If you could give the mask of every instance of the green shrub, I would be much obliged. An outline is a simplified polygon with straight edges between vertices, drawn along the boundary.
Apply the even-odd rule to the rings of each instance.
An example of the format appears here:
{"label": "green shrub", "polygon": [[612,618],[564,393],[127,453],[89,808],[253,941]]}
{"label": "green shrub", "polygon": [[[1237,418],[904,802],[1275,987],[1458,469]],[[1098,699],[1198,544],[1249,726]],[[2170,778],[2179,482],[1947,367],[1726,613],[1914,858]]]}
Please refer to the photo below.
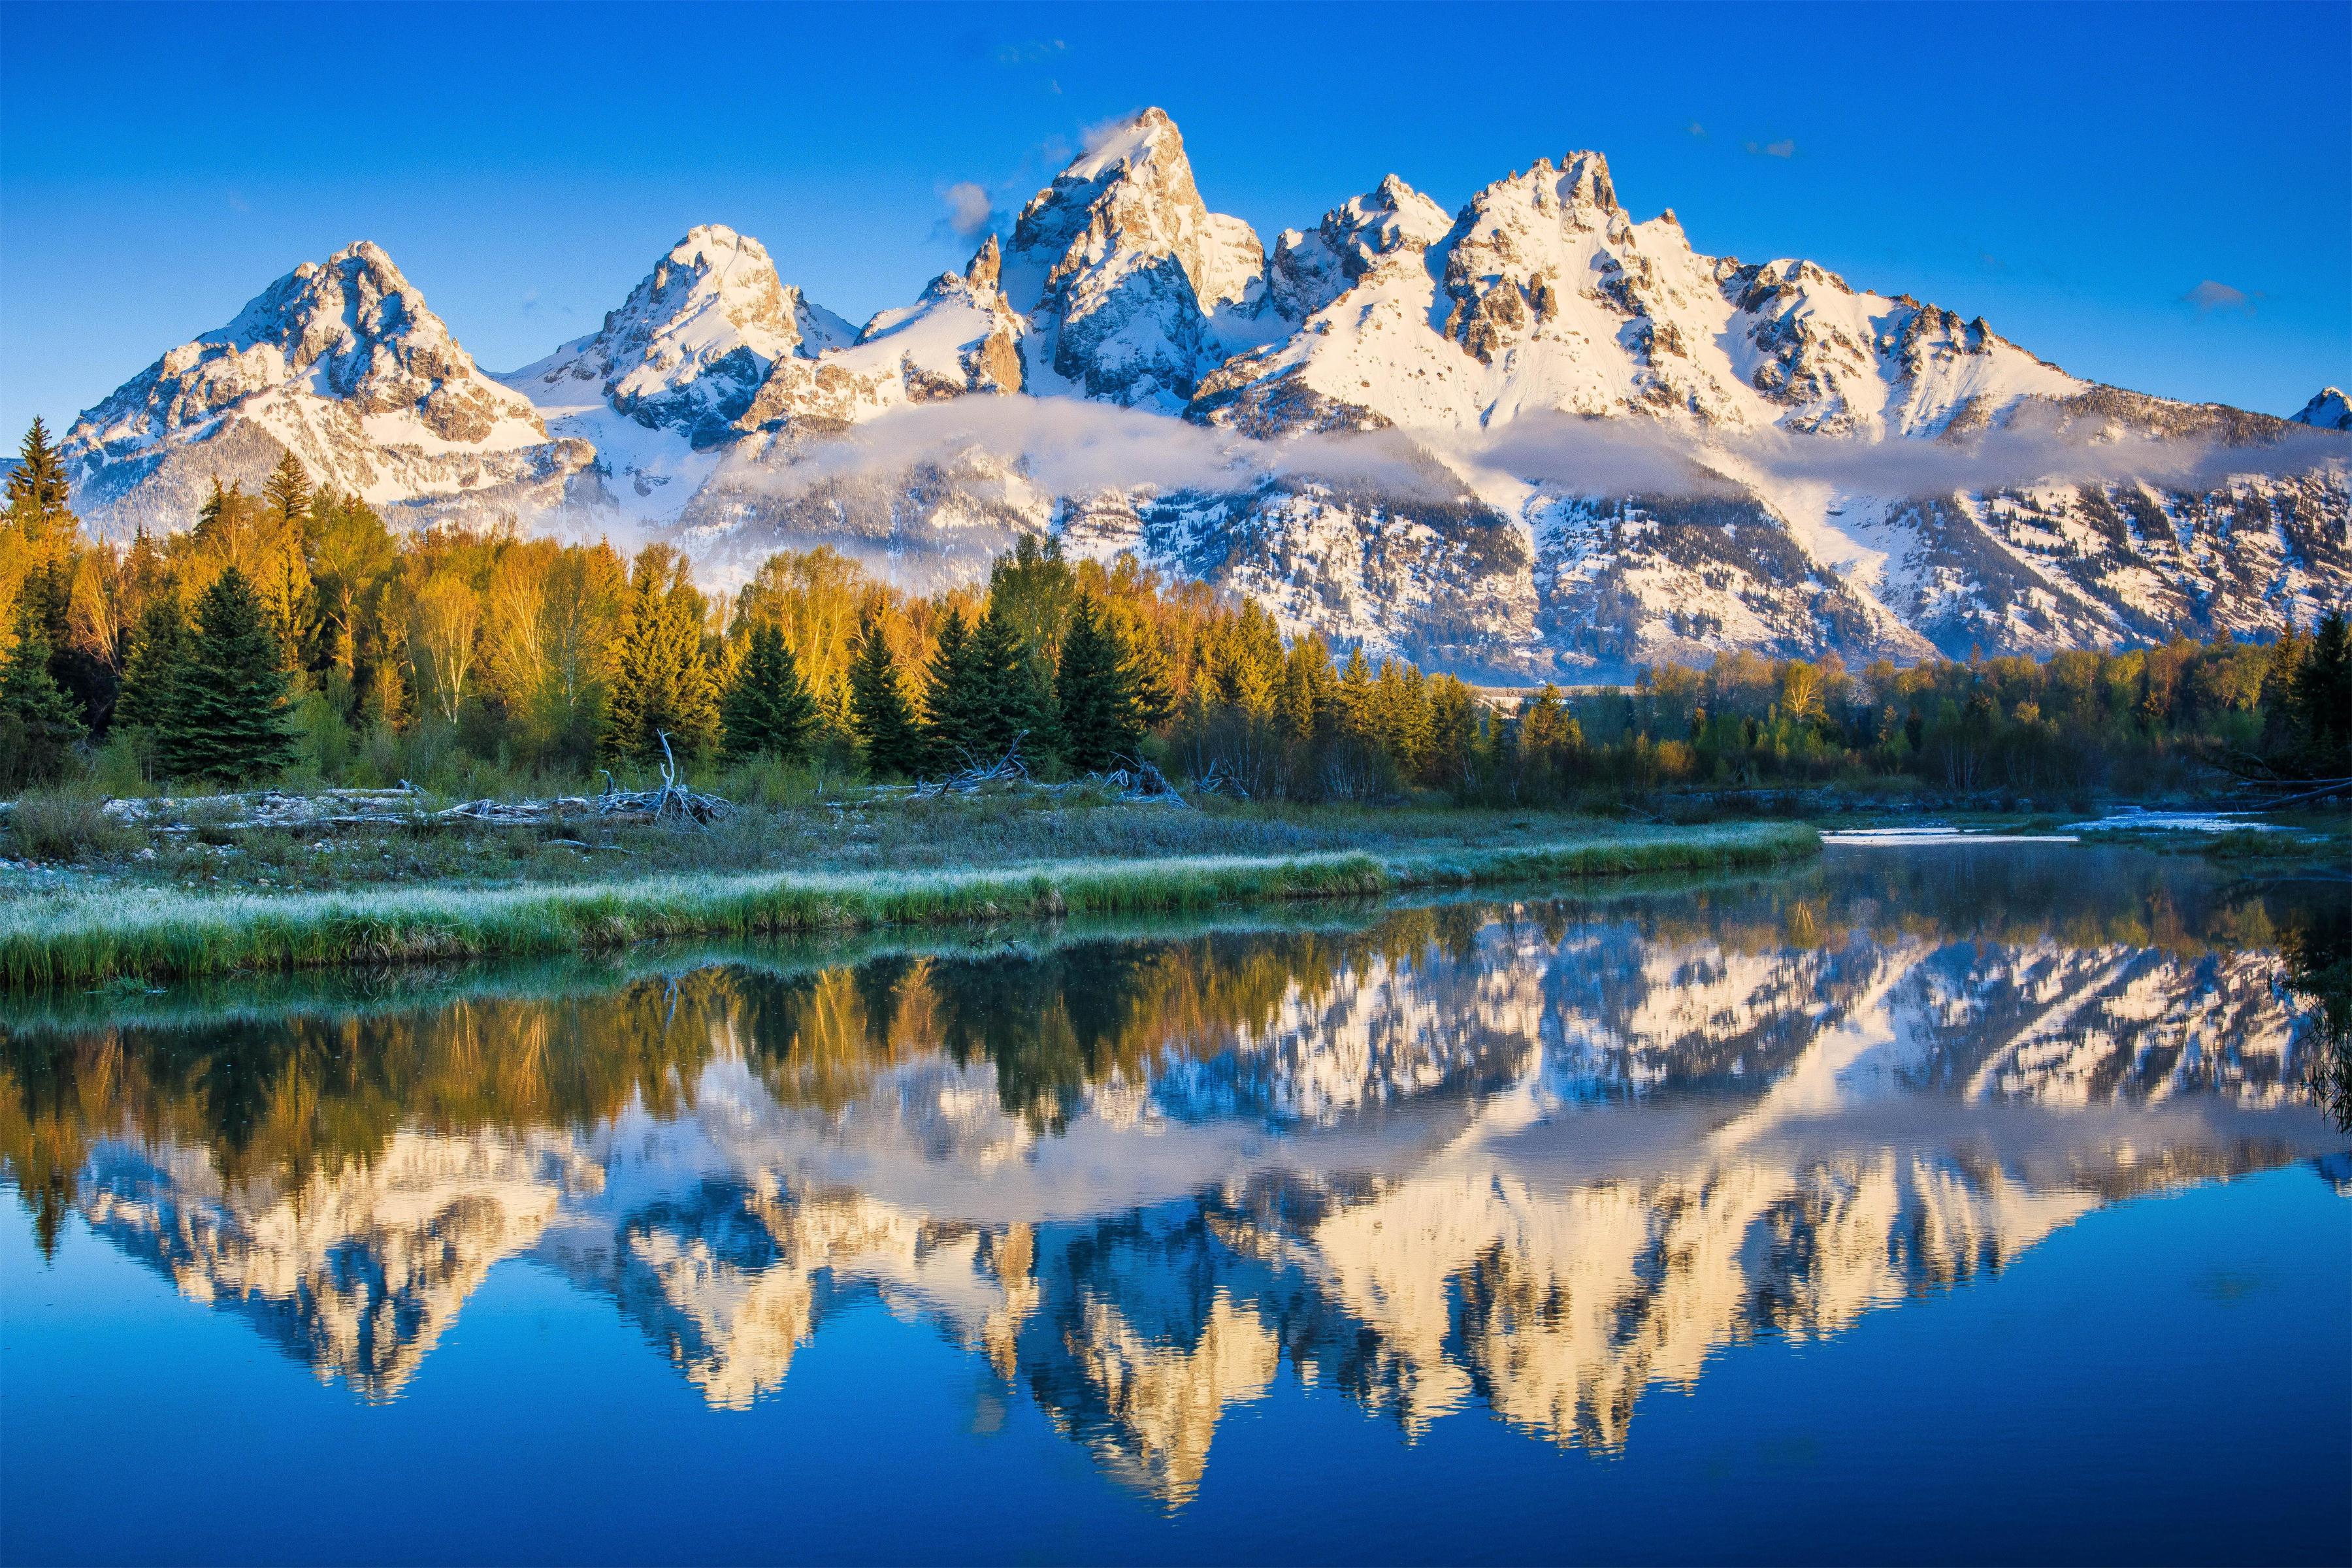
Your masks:
{"label": "green shrub", "polygon": [[48,861],[75,861],[131,854],[149,843],[146,831],[107,813],[102,797],[77,790],[31,790],[16,797],[7,823],[16,853],[27,858]]}

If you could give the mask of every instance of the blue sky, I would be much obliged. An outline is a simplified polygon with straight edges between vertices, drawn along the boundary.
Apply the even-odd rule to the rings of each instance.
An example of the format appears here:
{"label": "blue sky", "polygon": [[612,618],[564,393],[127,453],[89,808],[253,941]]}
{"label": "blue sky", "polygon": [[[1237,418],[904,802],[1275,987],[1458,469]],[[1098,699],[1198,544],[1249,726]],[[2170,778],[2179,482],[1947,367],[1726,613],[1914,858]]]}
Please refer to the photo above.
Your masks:
{"label": "blue sky", "polygon": [[787,280],[854,321],[911,295],[970,250],[947,224],[949,188],[975,182],[1010,207],[1045,181],[1089,124],[1156,102],[1182,127],[1204,198],[1273,237],[1395,172],[1452,208],[1486,183],[1570,148],[1601,148],[1637,217],[1672,205],[1700,249],[1752,260],[1803,255],[1864,286],[1915,294],[1975,317],[2072,372],[2158,394],[2290,413],[2324,383],[2352,384],[2352,5],[1836,6],[51,6],[8,3],[0,18],[0,430],[13,437],[37,412],[60,426],[173,345],[221,324],[278,275],[362,237],[382,242],[482,364],[506,370],[593,328],[688,226],[723,221],[765,241]]}

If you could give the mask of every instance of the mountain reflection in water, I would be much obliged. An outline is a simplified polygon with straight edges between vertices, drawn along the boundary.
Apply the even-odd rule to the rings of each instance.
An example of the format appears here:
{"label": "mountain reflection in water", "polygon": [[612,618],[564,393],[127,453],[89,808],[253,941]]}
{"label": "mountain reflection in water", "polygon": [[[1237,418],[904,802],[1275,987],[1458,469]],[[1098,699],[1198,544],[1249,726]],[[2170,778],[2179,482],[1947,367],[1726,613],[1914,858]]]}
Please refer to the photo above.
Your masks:
{"label": "mountain reflection in water", "polygon": [[877,1299],[972,1352],[1122,1481],[1178,1505],[1199,1486],[1221,1417],[1283,1374],[1337,1388],[1411,1432],[1474,1406],[1556,1444],[1619,1448],[1645,1388],[1694,1385],[1717,1352],[1758,1335],[1832,1336],[1869,1310],[1992,1272],[2088,1210],[2137,1194],[2339,1152],[2345,1141],[2312,1098],[2333,1034],[2296,979],[2343,959],[2341,886],[2236,888],[2192,863],[2073,848],[2031,854],[1840,852],[1791,876],[1582,900],[1530,899],[1369,910],[1350,923],[1043,938],[1035,946],[900,948],[838,961],[738,949],[664,974],[478,974],[390,1005],[327,994],[204,997],[151,1018],[20,1020],[0,1043],[0,1156],[47,1250],[67,1217],[371,1401],[397,1397],[497,1264],[525,1258],[613,1304],[717,1408],[748,1407],[844,1308]]}

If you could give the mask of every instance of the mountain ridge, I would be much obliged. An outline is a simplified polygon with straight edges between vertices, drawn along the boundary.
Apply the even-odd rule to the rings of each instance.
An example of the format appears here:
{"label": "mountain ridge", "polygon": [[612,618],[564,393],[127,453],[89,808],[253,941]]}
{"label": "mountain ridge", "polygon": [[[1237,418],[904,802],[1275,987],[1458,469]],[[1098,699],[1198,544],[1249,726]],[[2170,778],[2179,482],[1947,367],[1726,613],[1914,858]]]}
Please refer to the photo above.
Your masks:
{"label": "mountain ridge", "polygon": [[[915,301],[853,327],[781,278],[764,247],[719,225],[691,229],[593,332],[514,373],[485,375],[379,248],[363,242],[279,279],[225,329],[173,351],[74,424],[64,443],[79,500],[101,525],[184,526],[212,472],[248,480],[290,448],[321,479],[408,517],[515,515],[536,526],[663,533],[725,583],[776,548],[830,542],[912,587],[963,579],[1022,531],[1053,532],[1084,554],[1119,552],[1261,599],[1286,629],[1504,678],[1592,677],[1727,649],[1903,658],[2275,632],[2352,591],[2352,498],[2340,442],[2352,412],[2331,388],[2291,420],[2145,396],[2074,377],[1974,321],[1792,258],[1751,264],[1696,252],[1672,210],[1635,221],[1596,151],[1542,159],[1482,188],[1452,215],[1392,174],[1273,243],[1205,204],[1172,119],[1152,109],[1108,132]],[[1183,447],[1194,460],[1057,478],[1037,450],[1075,421],[1118,451]]]}

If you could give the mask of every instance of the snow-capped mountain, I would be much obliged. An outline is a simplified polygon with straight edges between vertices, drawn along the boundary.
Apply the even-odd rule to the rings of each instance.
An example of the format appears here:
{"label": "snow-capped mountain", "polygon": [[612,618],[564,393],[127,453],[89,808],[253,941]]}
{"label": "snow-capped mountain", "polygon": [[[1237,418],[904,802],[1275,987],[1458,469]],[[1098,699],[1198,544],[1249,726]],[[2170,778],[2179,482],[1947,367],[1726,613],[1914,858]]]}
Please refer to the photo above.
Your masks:
{"label": "snow-capped mountain", "polygon": [[792,356],[809,358],[854,341],[856,330],[781,281],[764,247],[721,226],[702,226],[688,232],[593,335],[561,348],[555,356],[504,380],[555,385],[566,381],[593,383],[602,400],[646,428],[680,428],[704,446],[720,440],[748,408],[776,361]]}
{"label": "snow-capped mountain", "polygon": [[1040,390],[1066,391],[1132,406],[1181,413],[1202,376],[1255,335],[1253,317],[1265,293],[1263,245],[1244,221],[1208,211],[1197,192],[1178,129],[1165,113],[1154,108],[1111,133],[1070,165],[1022,209],[1004,258],[1002,282],[1009,302],[1028,319],[1024,355],[1039,369]]}
{"label": "snow-capped mountain", "polygon": [[2316,395],[2293,417],[2294,422],[2318,428],[2342,431],[2352,430],[2352,399],[2337,387],[2328,386]]}
{"label": "snow-capped mountain", "polygon": [[[1022,531],[1054,531],[1077,553],[1127,552],[1261,599],[1286,626],[1468,671],[1595,676],[1729,647],[1853,658],[2056,648],[2274,630],[2352,592],[2352,412],[2331,388],[2292,420],[2143,396],[2073,377],[1973,320],[1790,258],[1750,265],[1696,249],[1672,210],[1637,221],[1597,152],[1573,152],[1486,186],[1454,214],[1393,175],[1272,243],[1203,203],[1174,121],[1154,109],[1098,137],[957,272],[856,331],[782,279],[759,243],[716,226],[690,231],[593,335],[497,381],[480,375],[379,251],[362,245],[284,279],[228,328],[175,352],[74,426],[82,503],[99,517],[183,521],[213,470],[239,479],[290,445],[330,480],[418,512],[488,504],[577,530],[626,524],[669,530],[718,581],[741,577],[772,550],[831,542],[918,588],[969,576]],[[1038,451],[1081,423],[1099,461],[1056,465]]]}
{"label": "snow-capped mountain", "polygon": [[126,532],[136,524],[162,530],[188,526],[215,478],[254,489],[287,449],[299,456],[317,482],[356,493],[380,507],[430,513],[549,509],[595,455],[585,443],[553,437],[530,402],[483,374],[380,247],[362,241],[319,263],[304,263],[256,298],[227,326],[173,349],[75,422],[60,445],[82,513],[99,526]]}

